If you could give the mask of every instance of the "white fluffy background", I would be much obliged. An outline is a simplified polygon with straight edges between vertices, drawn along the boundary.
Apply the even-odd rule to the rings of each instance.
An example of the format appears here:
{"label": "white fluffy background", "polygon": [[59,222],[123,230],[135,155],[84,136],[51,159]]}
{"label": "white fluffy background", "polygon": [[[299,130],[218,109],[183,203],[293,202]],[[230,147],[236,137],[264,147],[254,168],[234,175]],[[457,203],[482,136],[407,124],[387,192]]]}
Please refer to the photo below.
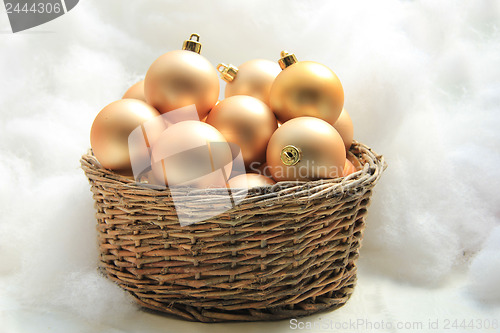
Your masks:
{"label": "white fluffy background", "polygon": [[136,308],[121,290],[98,275],[93,204],[88,184],[79,166],[79,157],[88,148],[90,126],[97,112],[108,103],[119,98],[127,88],[145,73],[150,63],[164,52],[179,48],[192,31],[201,33],[204,55],[215,65],[219,62],[238,64],[254,58],[277,59],[282,48],[295,52],[300,59],[322,62],[332,68],[343,82],[346,95],[345,105],[355,123],[355,138],[373,147],[376,152],[384,154],[389,166],[376,190],[368,221],[361,261],[363,272],[424,288],[444,287],[455,274],[464,275],[467,299],[492,307],[500,302],[500,190],[500,6],[498,1],[355,1],[182,1],[82,0],[75,9],[59,19],[24,33],[11,34],[5,10],[0,13],[0,176],[0,295],[16,299],[21,306],[55,311],[60,309],[94,322],[111,322],[136,313]]}

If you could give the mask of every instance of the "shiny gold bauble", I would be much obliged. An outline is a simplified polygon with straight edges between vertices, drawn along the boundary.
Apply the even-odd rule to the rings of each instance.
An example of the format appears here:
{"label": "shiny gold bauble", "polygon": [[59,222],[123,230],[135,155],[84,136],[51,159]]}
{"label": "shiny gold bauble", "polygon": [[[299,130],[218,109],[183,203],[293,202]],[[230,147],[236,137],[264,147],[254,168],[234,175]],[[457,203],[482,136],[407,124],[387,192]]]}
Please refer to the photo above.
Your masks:
{"label": "shiny gold bauble", "polygon": [[346,154],[344,144],[341,137],[335,129],[328,123],[315,117],[298,117],[283,123],[283,125],[277,129],[271,138],[267,150],[267,162],[274,180],[279,181],[288,181],[298,180],[303,181],[327,178],[342,177],[345,164]]}
{"label": "shiny gold bauble", "polygon": [[231,188],[249,188],[265,186],[271,185],[275,184],[275,181],[265,176],[253,173],[247,174],[242,174],[230,179],[228,183]]}
{"label": "shiny gold bauble", "polygon": [[334,72],[324,65],[310,61],[300,61],[285,68],[275,79],[270,92],[270,106],[279,121],[283,123],[289,120],[297,117],[308,116],[315,117],[326,121],[331,124],[334,124],[342,110],[344,102],[344,92],[340,81]]}
{"label": "shiny gold bauble", "polygon": [[281,72],[281,70],[278,64],[268,60],[260,59],[256,59],[245,62],[239,66],[235,78],[231,81],[226,83],[225,94],[225,98],[237,95],[245,95],[254,97],[269,105],[269,95],[272,84],[277,75]]}
{"label": "shiny gold bauble", "polygon": [[[135,99],[121,99],[110,104],[103,108],[96,117],[92,125],[90,139],[93,152],[97,159],[103,167],[114,170],[120,173],[130,174],[131,164],[129,152],[128,139],[131,132],[145,122],[152,120],[160,116],[159,112],[145,102]],[[160,132],[159,130],[152,133],[152,137],[156,137]]]}
{"label": "shiny gold bauble", "polygon": [[333,124],[334,128],[338,131],[342,138],[344,142],[346,150],[347,151],[349,150],[352,144],[353,138],[353,124],[351,119],[349,115],[345,109],[343,109],[339,117],[335,123]]}
{"label": "shiny gold bauble", "polygon": [[167,128],[152,146],[152,169],[154,177],[159,185],[180,186],[189,186],[198,188],[225,187],[230,175],[232,166],[232,155],[231,148],[219,131],[210,125],[199,121],[190,120],[177,123]]}
{"label": "shiny gold bauble", "polygon": [[144,93],[144,80],[141,80],[130,87],[125,93],[121,99],[125,99],[129,98],[141,100],[145,102],[146,102],[146,99]]}
{"label": "shiny gold bauble", "polygon": [[264,162],[266,152],[266,148],[270,138],[277,128],[277,121],[273,113],[266,104],[254,97],[242,95],[236,95],[223,100],[214,107],[209,114],[206,123],[211,125],[218,129],[227,141],[235,144],[240,147],[245,165],[248,166],[253,162]]}
{"label": "shiny gold bauble", "polygon": [[197,53],[186,50],[176,50],[166,53],[155,60],[148,70],[145,78],[144,89],[147,102],[160,111],[160,113],[165,113],[183,107],[195,104],[199,115],[199,119],[203,119],[217,102],[219,94],[219,80],[215,69],[206,58]]}

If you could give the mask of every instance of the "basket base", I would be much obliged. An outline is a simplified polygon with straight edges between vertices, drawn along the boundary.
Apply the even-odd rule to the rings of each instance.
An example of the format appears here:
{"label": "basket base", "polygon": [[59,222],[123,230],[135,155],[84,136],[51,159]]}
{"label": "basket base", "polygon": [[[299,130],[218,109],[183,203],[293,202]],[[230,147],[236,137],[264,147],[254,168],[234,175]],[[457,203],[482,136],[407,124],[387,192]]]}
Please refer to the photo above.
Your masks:
{"label": "basket base", "polygon": [[344,305],[348,301],[352,294],[356,281],[356,274],[350,276],[344,281],[340,282],[345,286],[335,292],[330,296],[325,296],[307,299],[290,307],[279,307],[260,309],[247,309],[243,311],[232,311],[209,308],[202,308],[176,303],[165,304],[149,299],[140,298],[132,292],[130,294],[134,297],[135,301],[147,311],[150,311],[156,314],[170,315],[183,320],[208,323],[227,322],[276,321],[307,316],[323,312],[336,310]]}

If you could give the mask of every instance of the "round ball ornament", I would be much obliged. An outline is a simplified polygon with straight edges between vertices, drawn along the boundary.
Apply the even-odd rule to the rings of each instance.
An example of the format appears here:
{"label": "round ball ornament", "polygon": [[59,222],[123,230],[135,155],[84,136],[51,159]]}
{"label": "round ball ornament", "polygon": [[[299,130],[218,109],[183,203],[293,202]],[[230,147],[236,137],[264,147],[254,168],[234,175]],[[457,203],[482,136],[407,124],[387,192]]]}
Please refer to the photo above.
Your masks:
{"label": "round ball ornament", "polygon": [[184,41],[183,50],[175,50],[164,54],[154,61],[148,70],[146,74],[144,85],[144,91],[147,102],[157,109],[162,114],[179,108],[195,104],[199,115],[199,119],[203,119],[217,102],[219,94],[219,80],[215,69],[206,58],[200,55],[201,47],[198,34],[192,34],[189,40]]}
{"label": "round ball ornament", "polygon": [[137,99],[146,102],[146,99],[144,93],[144,80],[141,80],[130,87],[125,93],[122,98],[123,99],[131,98],[132,99]]}
{"label": "round ball ornament", "polygon": [[344,93],[343,88],[339,79],[335,73],[327,67],[319,63],[310,61],[297,61],[295,54],[289,54],[283,51],[282,57],[279,61],[282,71],[275,79],[270,92],[270,106],[279,121],[283,123],[293,118],[307,116],[319,118],[333,125],[342,111],[344,101]]}
{"label": "round ball ornament", "polygon": [[199,121],[188,120],[180,122],[170,126],[164,131],[152,146],[152,171],[155,179],[159,185],[180,186],[189,186],[199,188],[226,187],[232,168],[232,153],[229,145],[219,131],[210,125]]}
{"label": "round ball ornament", "polygon": [[[135,99],[122,99],[111,103],[102,109],[96,117],[92,125],[90,137],[91,145],[94,154],[103,167],[114,170],[123,174],[131,175],[131,164],[129,150],[128,139],[131,132],[145,122],[155,119],[160,116],[159,112],[145,102]],[[162,126],[155,126],[153,130],[148,133],[151,140],[155,140],[164,129]]]}
{"label": "round ball ornament", "polygon": [[303,181],[327,178],[342,177],[345,164],[346,154],[343,141],[339,134],[329,123],[314,117],[299,117],[288,121],[278,128],[270,139],[267,151],[267,163],[274,180],[279,181]]}
{"label": "round ball ornament", "polygon": [[266,186],[275,184],[275,181],[270,178],[266,177],[266,176],[253,173],[247,174],[242,174],[232,178],[227,182],[231,188],[249,188]]}
{"label": "round ball ornament", "polygon": [[339,117],[335,123],[333,124],[334,128],[338,131],[342,138],[344,142],[346,150],[347,151],[349,150],[352,144],[353,138],[353,124],[351,119],[348,113],[345,109],[343,109]]}
{"label": "round ball ornament", "polygon": [[212,109],[207,118],[206,123],[212,125],[223,135],[226,140],[239,146],[241,150],[244,162],[247,167],[253,162],[259,162],[261,163],[265,161],[266,149],[269,140],[277,128],[277,121],[273,113],[266,104],[254,97],[242,95],[236,95],[225,99],[221,101]]}
{"label": "round ball ornament", "polygon": [[345,164],[343,172],[343,176],[345,177],[357,171],[355,167],[352,162],[348,159],[346,158]]}
{"label": "round ball ornament", "polygon": [[220,64],[216,67],[220,74],[222,79],[227,82],[225,89],[225,98],[226,98],[236,95],[245,95],[254,97],[269,105],[269,95],[272,84],[277,75],[281,72],[279,65],[271,61],[263,59],[256,59],[245,62],[238,67],[232,65]]}
{"label": "round ball ornament", "polygon": [[269,178],[272,178],[272,174],[270,173],[270,169],[267,163],[260,163],[256,162],[258,163],[252,164],[250,166],[248,172],[257,174],[262,175]]}

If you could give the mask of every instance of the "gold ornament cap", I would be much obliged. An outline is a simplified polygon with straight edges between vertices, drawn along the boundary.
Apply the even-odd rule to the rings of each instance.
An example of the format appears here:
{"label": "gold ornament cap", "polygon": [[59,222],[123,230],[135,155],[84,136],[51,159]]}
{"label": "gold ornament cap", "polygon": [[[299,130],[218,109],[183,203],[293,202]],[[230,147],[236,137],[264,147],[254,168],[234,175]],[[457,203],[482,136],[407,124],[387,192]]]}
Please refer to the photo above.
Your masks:
{"label": "gold ornament cap", "polygon": [[281,52],[281,57],[278,61],[279,64],[282,70],[292,65],[298,61],[294,53],[289,54],[288,52],[284,50],[284,51]]}
{"label": "gold ornament cap", "polygon": [[292,145],[287,145],[282,149],[281,154],[281,160],[284,165],[291,166],[295,165],[300,161],[302,153],[300,149]]}
{"label": "gold ornament cap", "polygon": [[202,46],[202,45],[199,41],[200,37],[198,34],[194,33],[192,33],[189,39],[184,41],[182,49],[194,52],[200,54]]}
{"label": "gold ornament cap", "polygon": [[222,79],[227,82],[232,82],[235,78],[238,72],[238,68],[235,66],[231,64],[227,65],[223,63],[222,63],[217,66],[217,70],[220,74]]}

